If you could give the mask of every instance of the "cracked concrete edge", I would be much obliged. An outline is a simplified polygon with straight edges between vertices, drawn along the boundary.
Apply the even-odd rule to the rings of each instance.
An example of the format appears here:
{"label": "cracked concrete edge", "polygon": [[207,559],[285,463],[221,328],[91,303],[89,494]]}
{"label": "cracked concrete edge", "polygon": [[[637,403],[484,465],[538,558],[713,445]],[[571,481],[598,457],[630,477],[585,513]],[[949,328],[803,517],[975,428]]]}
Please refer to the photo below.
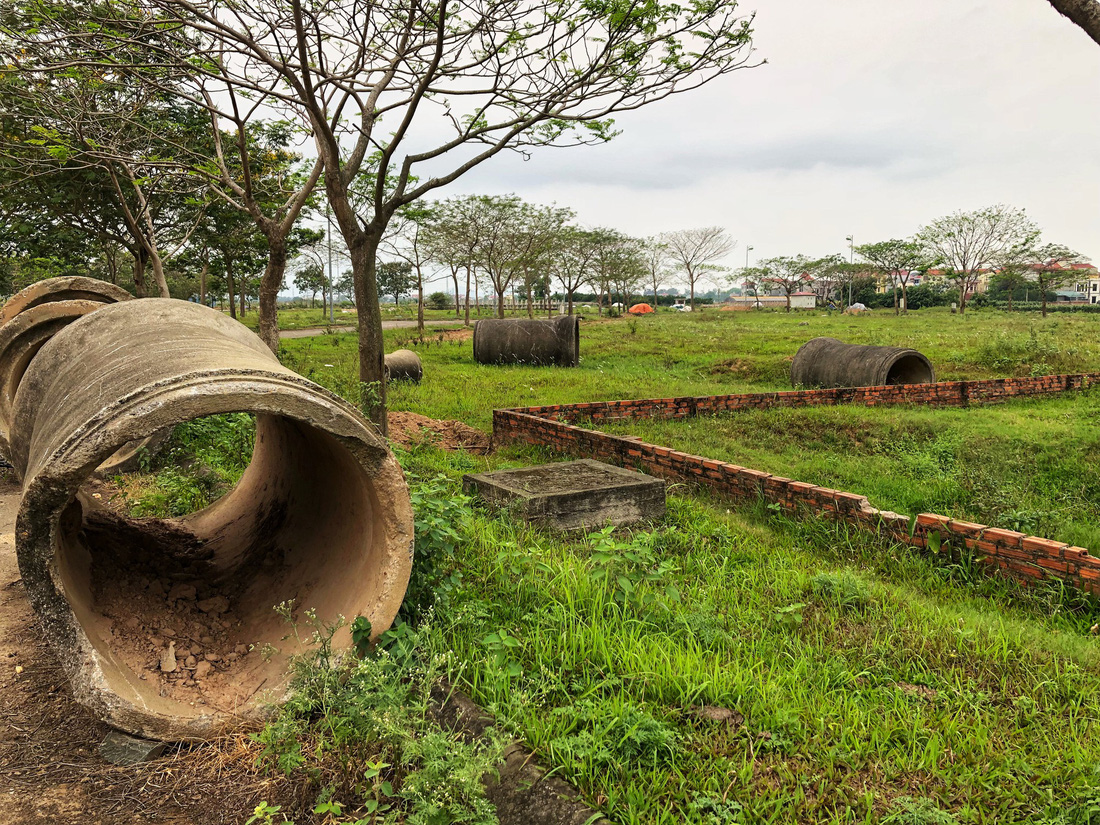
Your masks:
{"label": "cracked concrete edge", "polygon": [[[612,825],[602,812],[592,809],[582,800],[580,792],[566,781],[546,771],[538,762],[534,754],[521,742],[516,741],[505,750],[504,759],[495,776],[490,774],[483,778],[488,798],[494,806],[501,825]],[[443,682],[432,690],[433,709],[430,713],[434,721],[444,728],[458,733],[468,740],[481,738],[489,728],[495,727],[495,720],[462,692]]]}

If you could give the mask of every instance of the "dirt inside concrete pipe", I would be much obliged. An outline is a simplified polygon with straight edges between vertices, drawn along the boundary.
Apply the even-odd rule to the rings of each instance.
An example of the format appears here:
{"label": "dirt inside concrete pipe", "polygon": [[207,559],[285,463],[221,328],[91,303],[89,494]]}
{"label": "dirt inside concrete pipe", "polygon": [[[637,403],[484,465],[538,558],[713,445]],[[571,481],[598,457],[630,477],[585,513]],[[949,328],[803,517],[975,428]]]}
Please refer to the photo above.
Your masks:
{"label": "dirt inside concrete pipe", "polygon": [[[263,717],[271,703],[286,698],[288,658],[303,650],[274,606],[292,602],[303,641],[311,635],[302,612],[309,609],[326,622],[365,616],[377,634],[388,628],[401,604],[411,565],[412,521],[405,479],[383,440],[346,403],[283,368],[255,336],[211,310],[182,302],[151,299],[94,312],[59,333],[32,363],[19,396],[12,441],[26,480],[18,530],[20,567],[33,605],[73,684],[75,697],[112,725],[139,735],[168,739],[199,739]],[[230,412],[256,413],[256,436],[252,460],[236,487],[209,507],[179,519],[132,519],[105,506],[94,470],[122,444],[194,418]],[[65,392],[83,370],[114,377],[112,386],[89,399]],[[129,348],[118,348],[120,337],[149,357],[127,370]],[[350,646],[347,627],[334,637],[337,648]],[[83,364],[67,357],[74,348],[86,354]],[[137,339],[163,350],[160,359]],[[146,325],[130,326],[141,315]]]}

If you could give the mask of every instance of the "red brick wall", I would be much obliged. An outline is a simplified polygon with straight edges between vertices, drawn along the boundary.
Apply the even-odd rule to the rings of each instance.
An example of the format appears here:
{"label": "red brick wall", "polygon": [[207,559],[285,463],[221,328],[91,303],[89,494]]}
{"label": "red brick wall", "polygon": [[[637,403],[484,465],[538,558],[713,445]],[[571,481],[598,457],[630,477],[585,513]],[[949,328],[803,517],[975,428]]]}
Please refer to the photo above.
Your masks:
{"label": "red brick wall", "polygon": [[707,486],[730,498],[742,501],[764,500],[794,513],[807,512],[836,518],[907,545],[926,548],[931,534],[938,534],[943,546],[972,549],[982,562],[1022,580],[1055,579],[1100,594],[1100,558],[1092,557],[1085,548],[928,513],[918,515],[910,536],[910,517],[873,508],[864,496],[821,487],[644,442],[633,436],[615,436],[576,426],[575,422],[641,418],[678,418],[755,408],[816,406],[848,403],[865,405],[916,404],[927,406],[959,406],[992,403],[1015,397],[1036,396],[1079,390],[1100,379],[1100,373],[1032,378],[1006,379],[664,399],[651,399],[550,406],[494,411],[494,440],[497,444],[520,443],[545,446],[562,453],[598,459],[642,470],[655,476]]}

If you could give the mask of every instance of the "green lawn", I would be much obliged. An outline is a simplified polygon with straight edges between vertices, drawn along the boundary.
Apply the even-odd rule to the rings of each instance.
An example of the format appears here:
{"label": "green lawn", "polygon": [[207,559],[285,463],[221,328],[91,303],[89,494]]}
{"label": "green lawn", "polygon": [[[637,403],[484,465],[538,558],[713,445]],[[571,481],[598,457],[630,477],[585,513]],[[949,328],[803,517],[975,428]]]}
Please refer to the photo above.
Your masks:
{"label": "green lawn", "polygon": [[[418,516],[416,600],[439,598],[419,630],[424,656],[444,664],[449,676],[616,823],[723,825],[727,823],[1024,823],[1078,825],[1100,822],[1100,641],[1090,630],[1100,618],[1095,602],[1043,586],[1030,589],[820,521],[791,522],[762,507],[739,507],[681,487],[671,490],[668,515],[638,530],[563,538],[466,505],[459,491],[462,473],[552,460],[545,451],[505,449],[487,457],[438,451],[428,442],[398,454],[416,494]],[[432,330],[421,342],[412,329],[386,332],[387,347],[416,347],[426,366],[422,385],[391,387],[391,407],[490,427],[492,407],[785,388],[790,359],[802,341],[821,334],[852,342],[916,346],[932,359],[942,380],[1098,369],[1100,317],[936,312],[859,317],[712,312],[582,323],[582,364],[577,369],[479,367],[472,362],[470,341]],[[677,423],[632,422],[620,428],[648,439],[870,495],[876,505],[962,514],[1090,543],[1098,510],[1094,393],[965,410],[832,408],[764,411]],[[353,400],[359,398],[353,334],[284,341],[284,363]],[[178,439],[197,455],[205,437],[241,439],[233,421]],[[328,719],[324,703],[298,709],[315,726]]]}
{"label": "green lawn", "polygon": [[[630,398],[706,395],[759,390],[789,389],[789,364],[799,346],[815,336],[832,336],[851,343],[915,347],[930,357],[941,380],[1100,370],[1100,315],[1060,315],[1042,319],[1036,314],[984,311],[958,316],[943,310],[924,310],[897,318],[889,312],[857,317],[816,313],[726,312],[711,310],[690,315],[664,312],[635,319],[585,319],[581,325],[581,363],[577,369],[485,366],[473,363],[471,340],[443,339],[444,328],[429,330],[421,342],[414,329],[387,330],[387,349],[414,348],[425,362],[425,380],[418,386],[396,385],[390,388],[391,407],[439,418],[461,420],[489,431],[492,408]],[[316,381],[353,398],[358,390],[355,335],[347,334],[283,341],[283,362]]]}
{"label": "green lawn", "polygon": [[[588,800],[618,823],[860,823],[864,822],[1087,823],[1100,795],[1096,766],[1100,751],[1100,652],[1088,629],[1098,613],[1045,591],[1027,591],[961,566],[944,566],[905,549],[880,545],[822,523],[797,525],[683,494],[670,497],[668,516],[638,532],[567,540],[478,511],[468,518],[456,560],[464,578],[456,596],[435,614],[435,645],[455,654],[452,677],[528,742],[542,760],[580,787]],[[455,480],[465,470],[545,459],[544,454],[514,452],[492,459],[445,455],[427,446],[401,458],[414,478],[443,473]]]}
{"label": "green lawn", "polygon": [[933,512],[1049,537],[1100,550],[1100,432],[1095,425],[1100,416],[1100,392],[1090,391],[1072,396],[1024,400],[984,408],[936,409],[917,407],[867,408],[848,406],[795,409],[756,410],[680,421],[643,420],[599,425],[603,431],[639,436],[650,442],[827,487],[865,494],[876,507],[903,513]]}

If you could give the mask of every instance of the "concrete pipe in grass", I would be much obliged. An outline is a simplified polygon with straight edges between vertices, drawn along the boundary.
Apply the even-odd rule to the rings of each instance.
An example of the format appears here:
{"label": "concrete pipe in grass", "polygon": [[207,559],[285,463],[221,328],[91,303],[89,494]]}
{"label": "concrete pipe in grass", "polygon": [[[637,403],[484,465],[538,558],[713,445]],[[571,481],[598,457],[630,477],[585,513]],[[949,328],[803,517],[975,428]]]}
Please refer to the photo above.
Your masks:
{"label": "concrete pipe in grass", "polygon": [[405,380],[420,383],[423,373],[422,363],[417,353],[406,349],[400,349],[384,356],[384,366],[388,381],[394,381]]}
{"label": "concrete pipe in grass", "polygon": [[579,364],[579,319],[575,316],[560,316],[552,320],[532,319],[485,319],[477,321],[474,329],[473,348],[475,361],[482,364],[509,364],[554,365],[573,368]]}
{"label": "concrete pipe in grass", "polygon": [[819,337],[811,340],[799,348],[793,360],[790,373],[792,386],[817,387],[853,387],[929,383],[936,381],[934,369],[928,358],[916,350],[904,348],[847,344],[831,337]]}
{"label": "concrete pipe in grass", "polygon": [[[298,611],[312,609],[325,621],[366,616],[376,635],[389,627],[403,599],[411,568],[414,523],[403,473],[377,430],[346,402],[282,366],[257,336],[212,308],[170,299],[142,299],[105,306],[67,325],[40,349],[23,376],[17,392],[11,436],[12,460],[25,482],[17,526],[17,559],[31,603],[81,702],[110,725],[136,735],[169,740],[199,740],[262,717],[270,703],[285,698],[288,656],[299,651],[273,606],[292,600]],[[237,485],[212,505],[179,519],[133,519],[105,507],[95,491],[94,471],[121,446],[196,418],[234,412],[254,414],[257,428],[251,461]],[[338,647],[351,645],[346,626],[334,639]]]}

